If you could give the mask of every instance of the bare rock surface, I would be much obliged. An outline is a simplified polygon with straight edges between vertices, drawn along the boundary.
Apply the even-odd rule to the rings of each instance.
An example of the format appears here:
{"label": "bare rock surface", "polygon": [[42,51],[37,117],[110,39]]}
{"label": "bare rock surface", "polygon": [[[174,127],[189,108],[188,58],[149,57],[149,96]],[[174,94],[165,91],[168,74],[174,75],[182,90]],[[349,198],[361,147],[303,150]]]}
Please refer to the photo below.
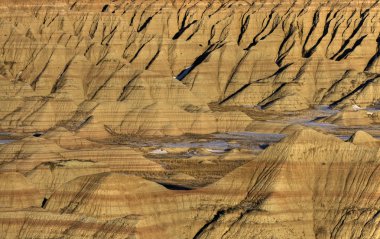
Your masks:
{"label": "bare rock surface", "polygon": [[329,1],[307,0],[282,1],[162,0],[52,0],[1,0],[0,10],[0,238],[75,239],[79,238],[192,239],[352,238],[365,239],[380,238],[380,140],[380,13],[380,0]]}
{"label": "bare rock surface", "polygon": [[271,2],[217,1],[95,1],[36,2],[23,0],[15,3],[4,2],[0,17],[2,21],[0,42],[2,46],[0,61],[2,91],[0,105],[1,129],[25,132],[44,131],[58,125],[81,131],[82,135],[104,138],[111,134],[174,135],[244,130],[252,120],[241,112],[219,112],[209,105],[244,107],[255,106],[274,111],[295,111],[307,109],[319,104],[339,108],[355,104],[361,107],[375,106],[380,98],[378,59],[379,52],[378,5],[377,1],[335,1],[324,3],[317,1]]}
{"label": "bare rock surface", "polygon": [[[178,234],[183,238],[268,238],[281,236],[281,238],[340,238],[345,237],[376,238],[378,223],[376,219],[378,205],[377,200],[379,190],[378,153],[379,147],[369,147],[358,144],[356,139],[351,142],[345,142],[334,136],[303,127],[295,130],[280,142],[269,147],[249,162],[227,174],[217,182],[201,188],[190,190],[173,190],[143,178],[119,173],[106,172],[77,177],[58,186],[44,204],[41,210],[26,207],[34,205],[29,197],[24,209],[14,214],[4,212],[1,217],[2,235],[13,236],[18,229],[23,233],[39,233],[23,235],[37,235],[42,238],[66,236],[73,238],[78,236],[91,237],[100,233],[110,233],[115,236],[126,231],[138,238],[178,238]],[[60,231],[44,229],[40,232],[41,225],[37,221],[63,226]],[[31,188],[24,177],[20,175],[23,180],[19,190],[25,193]],[[19,224],[24,220],[28,222],[21,229]],[[179,179],[185,180],[190,177],[182,174]],[[365,133],[361,132],[352,137],[357,138]],[[11,218],[21,218],[13,222]],[[94,226],[88,227],[88,223]]]}

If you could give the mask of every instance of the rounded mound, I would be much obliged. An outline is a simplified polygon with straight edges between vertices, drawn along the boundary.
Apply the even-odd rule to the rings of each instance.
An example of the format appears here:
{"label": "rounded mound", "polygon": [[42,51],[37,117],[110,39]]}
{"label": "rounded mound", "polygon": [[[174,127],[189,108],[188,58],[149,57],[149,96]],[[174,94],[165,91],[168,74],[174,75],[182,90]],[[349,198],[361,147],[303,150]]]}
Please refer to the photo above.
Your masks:
{"label": "rounded mound", "polygon": [[46,210],[57,211],[64,213],[74,213],[100,217],[118,217],[131,214],[140,214],[144,212],[147,205],[150,205],[151,200],[158,196],[166,193],[167,191],[164,187],[158,184],[139,177],[121,174],[109,173],[102,173],[93,175],[79,177],[63,185],[53,193],[46,205]]}
{"label": "rounded mound", "polygon": [[348,141],[354,144],[359,145],[371,146],[375,147],[379,147],[380,145],[380,141],[376,139],[366,132],[359,130],[352,135]]}

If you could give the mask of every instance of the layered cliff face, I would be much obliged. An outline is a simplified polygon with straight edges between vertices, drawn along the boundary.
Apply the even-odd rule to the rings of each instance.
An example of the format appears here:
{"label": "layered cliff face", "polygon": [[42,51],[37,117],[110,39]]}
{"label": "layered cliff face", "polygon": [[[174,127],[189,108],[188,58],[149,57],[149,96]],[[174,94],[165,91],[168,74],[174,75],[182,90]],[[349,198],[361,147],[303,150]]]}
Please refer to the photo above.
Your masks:
{"label": "layered cliff face", "polygon": [[132,238],[137,239],[170,238],[231,238],[380,238],[379,200],[380,160],[380,116],[378,109],[380,102],[380,2],[359,0],[322,2],[317,0],[291,1],[134,0],[67,0],[63,1],[3,0],[0,9],[0,238]]}
{"label": "layered cliff face", "polygon": [[[292,111],[305,109],[321,104],[339,108],[354,104],[364,107],[376,105],[379,100],[379,28],[378,3],[374,1],[332,1],[325,3],[318,1],[269,2],[245,1],[65,1],[54,2],[19,1],[3,3],[1,14],[0,58],[1,110],[1,126],[2,130],[33,131],[42,131],[58,125],[81,131],[82,135],[106,137],[110,134],[173,135],[188,133],[209,133],[219,131],[244,130],[251,119],[242,113],[219,111],[220,107],[235,106],[258,106],[263,109],[277,111]],[[226,118],[235,123],[224,124]]]}
{"label": "layered cliff face", "polygon": [[[22,238],[36,237],[41,238],[210,238],[379,238],[378,204],[379,192],[379,144],[363,145],[363,138],[375,142],[365,132],[359,132],[353,136],[351,142],[345,142],[335,137],[306,128],[300,128],[278,143],[269,147],[255,159],[231,172],[215,183],[202,188],[191,190],[170,190],[154,182],[135,176],[118,173],[106,172],[80,176],[61,184],[54,184],[54,191],[48,199],[43,199],[41,194],[34,194],[31,198],[30,191],[37,192],[32,183],[33,177],[17,174],[1,173],[2,178],[8,177],[13,181],[12,185],[0,185],[2,205],[0,217],[0,233],[6,238],[13,238],[17,235]],[[55,174],[63,179],[63,174]]]}

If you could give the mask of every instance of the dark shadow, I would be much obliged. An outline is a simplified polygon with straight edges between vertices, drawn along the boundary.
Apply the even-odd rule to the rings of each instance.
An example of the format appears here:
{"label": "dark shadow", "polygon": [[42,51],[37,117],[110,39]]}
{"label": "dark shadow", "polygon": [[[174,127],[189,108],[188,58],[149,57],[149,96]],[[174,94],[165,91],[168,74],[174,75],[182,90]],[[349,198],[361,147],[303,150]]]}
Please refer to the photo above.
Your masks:
{"label": "dark shadow", "polygon": [[161,185],[170,190],[191,190],[193,189],[185,186],[173,184],[165,183],[158,183]]}
{"label": "dark shadow", "polygon": [[107,12],[109,7],[109,5],[107,4],[103,6],[102,11],[103,12]]}
{"label": "dark shadow", "polygon": [[258,146],[261,148],[259,149],[265,149],[270,146],[268,145],[270,144],[262,144]]}
{"label": "dark shadow", "polygon": [[37,132],[32,135],[35,137],[39,137],[43,135],[43,133]]}
{"label": "dark shadow", "polygon": [[42,208],[45,208],[46,204],[48,200],[47,198],[44,198],[41,205]]}
{"label": "dark shadow", "polygon": [[328,118],[325,116],[319,116],[310,121],[313,122],[323,119]]}

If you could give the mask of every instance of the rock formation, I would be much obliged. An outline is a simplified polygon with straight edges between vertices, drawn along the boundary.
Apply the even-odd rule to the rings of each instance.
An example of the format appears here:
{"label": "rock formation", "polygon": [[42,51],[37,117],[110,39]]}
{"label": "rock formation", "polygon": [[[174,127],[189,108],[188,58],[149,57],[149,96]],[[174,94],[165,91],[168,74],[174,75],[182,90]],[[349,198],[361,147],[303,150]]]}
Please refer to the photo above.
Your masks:
{"label": "rock formation", "polygon": [[251,120],[242,113],[217,110],[221,107],[236,106],[240,107],[255,106],[274,111],[290,111],[306,109],[319,104],[340,108],[354,104],[364,107],[377,105],[380,97],[378,57],[379,53],[378,2],[357,0],[349,2],[333,1],[326,3],[315,1],[272,2],[240,1],[95,1],[71,1],[43,2],[20,0],[14,4],[8,1],[3,4],[1,14],[2,24],[0,70],[1,97],[1,128],[8,131],[13,130],[27,132],[44,131],[56,126],[66,126],[87,136],[103,138],[110,134],[177,135],[187,133],[210,133],[218,131],[244,130]]}
{"label": "rock formation", "polygon": [[[182,238],[270,238],[274,237],[291,238],[378,238],[377,223],[379,186],[378,181],[380,176],[378,171],[379,159],[378,148],[356,145],[307,128],[296,131],[279,143],[269,147],[255,159],[233,171],[217,182],[203,188],[185,191],[171,191],[153,182],[134,176],[106,172],[78,177],[58,187],[41,209],[24,209],[14,214],[9,213],[10,209],[1,214],[1,234],[10,237],[18,232],[22,235],[37,235],[41,238],[60,237],[64,235],[68,238],[82,237],[91,238],[108,233],[117,237],[122,231],[138,238],[178,238],[178,234]],[[59,230],[40,229],[49,222],[64,227]],[[21,186],[19,190],[27,192],[28,186]],[[34,205],[30,202],[24,208]],[[14,222],[10,218],[20,218]],[[30,185],[26,181],[21,185]]]}
{"label": "rock formation", "polygon": [[380,123],[380,114],[377,112],[371,112],[363,110],[354,111],[350,110],[345,110],[337,113],[329,117],[318,120],[320,122],[325,122],[346,126],[362,126],[379,125]]}
{"label": "rock formation", "polygon": [[362,145],[372,147],[380,147],[380,141],[374,138],[369,134],[363,131],[357,131],[355,134],[350,137],[349,142],[351,142],[354,144],[358,145]]}
{"label": "rock formation", "polygon": [[1,208],[19,208],[40,207],[42,199],[39,190],[20,173],[11,172],[9,173],[0,173],[0,198]]}
{"label": "rock formation", "polygon": [[[145,174],[163,172],[164,170],[162,166],[145,158],[142,153],[135,149],[125,146],[99,145],[73,135],[63,129],[58,129],[58,132],[50,132],[43,136],[39,137],[32,136],[0,147],[0,173],[18,172],[24,174],[28,180],[46,196],[49,196],[58,186],[75,178],[80,176],[106,172],[125,172],[136,173],[140,172]],[[4,180],[4,184],[7,185],[7,180]]]}
{"label": "rock formation", "polygon": [[303,0],[285,1],[177,0],[52,0],[2,0],[0,11],[0,238],[85,238],[192,239],[297,238],[380,238],[380,170],[379,115],[380,97],[380,0],[331,1]]}

